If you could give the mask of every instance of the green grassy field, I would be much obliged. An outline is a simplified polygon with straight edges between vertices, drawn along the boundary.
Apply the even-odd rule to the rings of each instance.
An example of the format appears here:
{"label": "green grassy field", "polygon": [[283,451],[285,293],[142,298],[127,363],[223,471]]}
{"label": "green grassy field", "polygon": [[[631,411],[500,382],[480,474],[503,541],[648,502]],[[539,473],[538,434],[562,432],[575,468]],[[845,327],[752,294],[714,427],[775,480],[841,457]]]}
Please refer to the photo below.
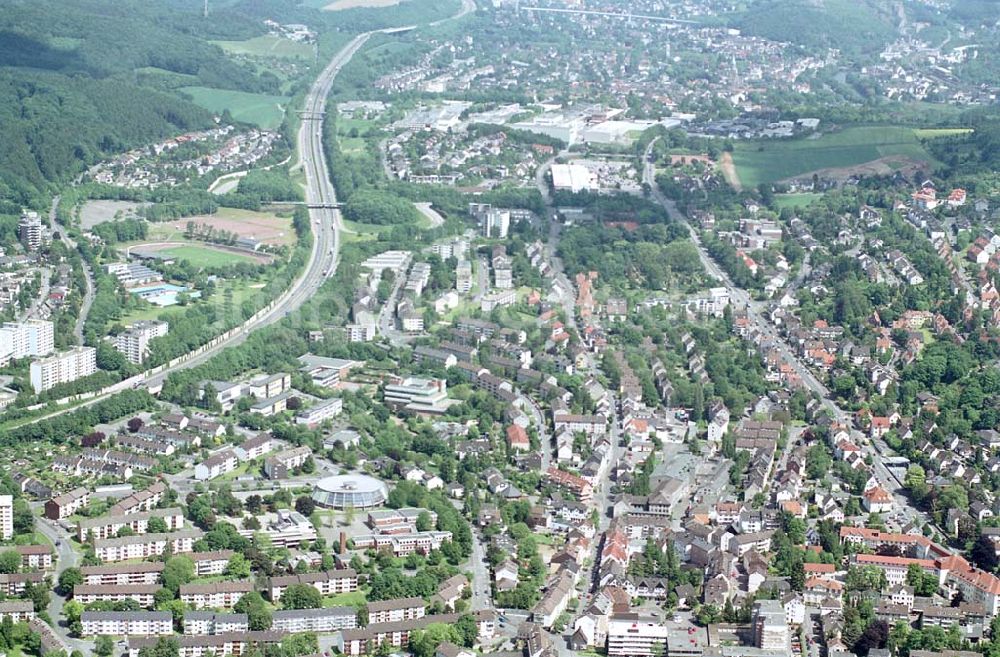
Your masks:
{"label": "green grassy field", "polygon": [[970,128],[927,128],[925,129],[915,129],[914,132],[917,137],[923,139],[928,139],[967,134],[974,131]]}
{"label": "green grassy field", "polygon": [[739,178],[744,187],[753,187],[761,183],[773,182],[806,174],[822,169],[854,167],[883,158],[899,157],[898,161],[889,161],[885,164],[891,168],[901,168],[914,161],[934,163],[933,159],[923,147],[914,129],[889,126],[867,126],[850,128],[814,139],[773,140],[738,143],[733,158]]}
{"label": "green grassy field", "polygon": [[237,91],[216,89],[205,87],[184,87],[180,90],[191,96],[194,103],[211,111],[220,113],[228,109],[235,120],[258,124],[257,125],[266,129],[272,129],[279,126],[284,116],[282,108],[288,101],[287,97],[248,93]]}
{"label": "green grassy field", "polygon": [[[232,306],[238,311],[243,301],[258,293],[261,289],[252,287],[250,282],[238,281],[226,281],[220,284],[215,293],[207,302],[215,305],[222,309],[225,305],[225,296],[224,292],[227,287],[233,289]],[[135,311],[124,316],[121,321],[126,325],[139,320],[152,320],[165,316],[169,317],[183,312],[185,307],[177,305],[162,308],[154,306],[141,310]],[[207,303],[195,299],[192,303]]]}
{"label": "green grassy field", "polygon": [[175,258],[189,260],[195,267],[211,267],[224,266],[240,262],[252,262],[251,258],[237,253],[219,250],[206,246],[192,245],[176,246],[160,251]]}
{"label": "green grassy field", "polygon": [[805,192],[807,193],[798,193],[780,194],[775,196],[775,204],[779,209],[787,207],[792,208],[798,208],[805,207],[822,197],[822,193]]}
{"label": "green grassy field", "polygon": [[323,603],[323,607],[346,606],[359,606],[367,602],[366,594],[362,591],[354,591],[331,596],[325,597]]}
{"label": "green grassy field", "polygon": [[239,55],[247,55],[261,57],[270,57],[314,60],[314,49],[312,45],[270,35],[265,35],[242,41],[219,41],[213,42],[229,53]]}

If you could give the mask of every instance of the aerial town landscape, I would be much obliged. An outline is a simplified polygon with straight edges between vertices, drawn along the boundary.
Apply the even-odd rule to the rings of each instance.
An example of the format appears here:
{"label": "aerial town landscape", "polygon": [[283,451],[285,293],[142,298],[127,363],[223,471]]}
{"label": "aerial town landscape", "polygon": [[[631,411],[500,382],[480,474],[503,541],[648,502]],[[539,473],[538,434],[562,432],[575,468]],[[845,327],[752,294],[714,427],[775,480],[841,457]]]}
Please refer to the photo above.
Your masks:
{"label": "aerial town landscape", "polygon": [[1000,9],[994,0],[633,0],[333,0],[273,1],[0,0],[0,564],[0,655],[51,657],[1000,657]]}

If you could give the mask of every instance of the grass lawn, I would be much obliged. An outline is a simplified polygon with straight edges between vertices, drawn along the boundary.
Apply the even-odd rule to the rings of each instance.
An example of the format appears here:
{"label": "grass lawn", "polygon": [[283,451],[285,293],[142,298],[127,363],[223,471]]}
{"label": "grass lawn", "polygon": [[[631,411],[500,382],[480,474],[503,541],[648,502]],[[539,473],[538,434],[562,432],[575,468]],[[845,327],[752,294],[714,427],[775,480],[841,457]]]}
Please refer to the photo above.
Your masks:
{"label": "grass lawn", "polygon": [[239,262],[252,262],[252,258],[233,252],[219,250],[196,244],[177,246],[159,251],[175,258],[189,260],[195,267],[207,267],[224,266]]}
{"label": "grass lawn", "polygon": [[280,125],[284,116],[283,106],[289,101],[287,97],[193,86],[180,88],[183,92],[191,96],[194,103],[211,111],[220,113],[228,109],[235,120],[254,123],[265,129],[273,129]]}
{"label": "grass lawn", "polygon": [[915,129],[914,132],[917,137],[922,139],[926,139],[959,135],[970,133],[974,130],[970,128],[928,128],[924,129]]}
{"label": "grass lawn", "polygon": [[849,128],[814,139],[767,140],[737,143],[733,158],[739,178],[745,188],[798,176],[822,169],[852,167],[883,158],[898,156],[901,161],[905,159],[934,163],[933,159],[919,142],[915,129],[889,126],[866,126]]}
{"label": "grass lawn", "polygon": [[787,207],[792,208],[796,208],[805,207],[823,197],[821,193],[804,192],[806,193],[800,193],[780,194],[775,196],[775,203],[779,209]]}
{"label": "grass lawn", "polygon": [[265,57],[291,58],[309,60],[314,60],[314,49],[311,45],[275,36],[265,35],[242,41],[219,41],[213,42],[228,53],[239,55],[245,55]]}
{"label": "grass lawn", "polygon": [[[260,292],[260,287],[250,287],[256,283],[252,281],[235,280],[220,282],[217,286],[216,291],[207,302],[217,305],[221,310],[225,305],[225,290],[228,288],[233,290],[232,305],[237,313],[243,301]],[[175,305],[162,308],[155,306],[132,312],[122,317],[121,322],[127,324],[139,320],[148,320],[157,319],[163,316],[170,317],[184,311],[185,306]],[[206,303],[194,299],[191,303]]]}
{"label": "grass lawn", "polygon": [[353,591],[323,598],[323,607],[348,606],[357,606],[367,603],[367,598],[365,592],[361,591]]}

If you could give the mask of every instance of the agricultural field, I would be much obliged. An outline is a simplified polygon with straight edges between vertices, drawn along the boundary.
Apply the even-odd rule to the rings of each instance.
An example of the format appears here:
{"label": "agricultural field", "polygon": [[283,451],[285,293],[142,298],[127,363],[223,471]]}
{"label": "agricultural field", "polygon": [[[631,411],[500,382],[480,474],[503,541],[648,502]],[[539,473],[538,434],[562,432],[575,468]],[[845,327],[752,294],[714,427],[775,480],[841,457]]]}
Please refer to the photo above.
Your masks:
{"label": "agricultural field", "polygon": [[212,112],[221,113],[227,109],[236,121],[253,123],[264,129],[274,129],[280,125],[284,117],[284,107],[289,99],[283,96],[276,96],[202,87],[184,87],[179,90],[191,97],[192,102]]}
{"label": "agricultural field", "polygon": [[150,224],[147,241],[169,241],[182,240],[188,223],[205,224],[217,230],[232,232],[242,237],[250,237],[269,245],[293,245],[296,240],[291,218],[291,209],[281,212],[284,216],[280,216],[275,212],[262,212],[232,208],[220,207],[216,213],[211,215],[197,215],[167,222]]}
{"label": "agricultural field", "polygon": [[257,57],[267,57],[300,59],[312,61],[315,57],[314,47],[309,44],[271,35],[265,35],[242,41],[219,41],[213,42],[231,55],[245,55]]}
{"label": "agricultural field", "polygon": [[937,164],[919,140],[917,131],[910,128],[887,126],[866,126],[849,128],[816,138],[744,142],[738,143],[733,155],[736,173],[743,187],[753,187],[761,183],[769,183],[817,174],[822,177],[842,179],[855,175],[879,175],[901,170],[931,169]]}

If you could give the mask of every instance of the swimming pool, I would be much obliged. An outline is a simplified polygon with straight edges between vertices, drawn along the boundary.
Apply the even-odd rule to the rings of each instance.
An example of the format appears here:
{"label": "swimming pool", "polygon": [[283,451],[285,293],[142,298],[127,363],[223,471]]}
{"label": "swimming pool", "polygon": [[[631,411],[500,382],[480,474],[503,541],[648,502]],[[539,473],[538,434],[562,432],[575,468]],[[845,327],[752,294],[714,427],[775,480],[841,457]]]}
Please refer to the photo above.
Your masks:
{"label": "swimming pool", "polygon": [[187,287],[166,283],[158,283],[160,284],[132,288],[129,292],[155,305],[163,307],[167,306],[176,305],[178,294],[185,293],[191,298],[200,298],[200,292]]}

